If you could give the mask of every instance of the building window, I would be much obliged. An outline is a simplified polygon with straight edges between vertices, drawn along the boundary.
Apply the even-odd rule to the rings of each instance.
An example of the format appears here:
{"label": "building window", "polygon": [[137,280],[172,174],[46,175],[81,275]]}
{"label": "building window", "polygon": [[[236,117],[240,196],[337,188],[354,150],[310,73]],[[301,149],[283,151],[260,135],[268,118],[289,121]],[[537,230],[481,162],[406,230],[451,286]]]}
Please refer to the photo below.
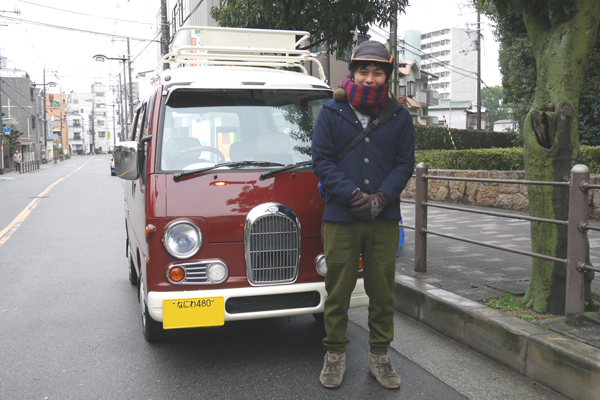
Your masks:
{"label": "building window", "polygon": [[81,126],[81,121],[77,119],[75,120],[73,120],[73,126],[77,126],[77,127]]}
{"label": "building window", "polygon": [[98,137],[104,137],[106,136],[106,132],[104,131],[99,131],[98,133]]}
{"label": "building window", "polygon": [[97,92],[94,94],[98,97],[103,97],[105,96],[105,92]]}

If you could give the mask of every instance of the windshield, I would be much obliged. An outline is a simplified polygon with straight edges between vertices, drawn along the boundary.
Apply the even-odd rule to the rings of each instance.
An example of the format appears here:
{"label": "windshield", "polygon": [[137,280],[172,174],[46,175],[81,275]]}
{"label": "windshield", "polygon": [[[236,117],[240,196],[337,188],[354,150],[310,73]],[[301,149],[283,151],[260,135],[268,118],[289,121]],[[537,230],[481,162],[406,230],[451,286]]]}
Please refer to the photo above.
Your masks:
{"label": "windshield", "polygon": [[250,161],[268,162],[286,165],[311,160],[310,151],[314,125],[322,104],[332,96],[329,90],[274,90],[252,89],[179,89],[172,92],[167,101],[161,140],[159,169],[163,171],[177,171],[198,169],[225,162]]}

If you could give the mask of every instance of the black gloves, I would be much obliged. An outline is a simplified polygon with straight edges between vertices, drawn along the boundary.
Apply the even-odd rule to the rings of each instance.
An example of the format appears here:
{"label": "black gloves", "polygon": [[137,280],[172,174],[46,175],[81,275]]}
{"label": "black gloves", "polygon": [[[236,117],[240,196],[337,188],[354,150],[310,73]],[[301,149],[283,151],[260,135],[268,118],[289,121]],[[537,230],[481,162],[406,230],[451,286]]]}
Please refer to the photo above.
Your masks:
{"label": "black gloves", "polygon": [[352,214],[360,221],[365,221],[376,218],[389,203],[389,198],[382,191],[375,194],[367,194],[357,189],[351,196],[349,202]]}

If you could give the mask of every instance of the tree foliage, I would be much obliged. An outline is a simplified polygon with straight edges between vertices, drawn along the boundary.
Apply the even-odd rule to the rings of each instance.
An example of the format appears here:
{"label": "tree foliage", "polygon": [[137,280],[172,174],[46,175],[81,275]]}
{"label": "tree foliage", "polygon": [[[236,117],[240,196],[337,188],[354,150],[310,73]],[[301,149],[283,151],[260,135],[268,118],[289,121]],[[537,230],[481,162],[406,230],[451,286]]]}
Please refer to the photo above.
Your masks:
{"label": "tree foliage", "polygon": [[[537,68],[532,46],[522,16],[518,15],[515,9],[508,9],[501,18],[496,8],[487,9],[488,17],[496,23],[494,34],[500,44],[499,59],[499,65],[502,76],[504,101],[511,118],[517,121],[520,133],[523,133],[523,124],[534,98],[536,83]],[[585,77],[580,102],[579,136],[581,144],[590,145],[600,145],[600,98],[598,94],[600,90],[600,36],[597,36],[594,48],[589,57],[589,65]]]}
{"label": "tree foliage", "polygon": [[482,103],[488,110],[488,117],[490,122],[495,122],[501,120],[505,120],[510,118],[509,112],[504,103],[504,91],[502,86],[495,86],[491,87],[486,87],[481,89],[481,95]]}
{"label": "tree foliage", "polygon": [[[4,154],[11,157],[18,150],[20,146],[20,142],[19,138],[24,133],[17,129],[15,124],[11,123],[7,125],[3,122],[1,127],[0,136],[2,139],[0,142],[3,142],[4,146]],[[11,130],[8,134],[5,134],[4,129],[7,126],[9,126]],[[1,115],[4,116],[4,113]]]}
{"label": "tree foliage", "polygon": [[362,35],[366,35],[370,24],[385,26],[390,24],[394,15],[403,11],[408,4],[408,0],[357,0],[351,1],[329,0],[285,0],[281,1],[253,0],[240,1],[236,0],[220,0],[219,6],[211,8],[211,15],[221,26],[255,28],[308,31],[311,35],[311,43],[307,48],[327,42],[331,53],[344,53],[354,44],[354,36],[355,30]]}
{"label": "tree foliage", "polygon": [[[535,78],[535,89],[529,109],[522,123],[524,143],[523,154],[527,181],[563,181],[581,155],[579,132],[580,117],[579,110],[587,71],[593,51],[600,20],[600,11],[597,0],[473,0],[480,10],[490,14],[496,8],[499,22],[507,24],[503,27],[509,39],[502,45],[511,43],[521,45],[522,55],[528,51],[524,35],[514,35],[525,27],[535,61],[535,75],[527,73]],[[532,262],[532,279],[523,301],[537,312],[565,313],[566,269],[564,263],[534,258]],[[537,186],[531,185],[528,189],[531,216],[564,221],[568,218],[568,191],[566,187]],[[562,259],[566,258],[568,232],[566,227],[538,222],[531,222],[532,252]],[[587,272],[585,276],[585,298],[590,310],[594,310],[590,285],[594,273]],[[523,25],[518,30],[518,19],[511,20],[511,11],[516,16],[522,16]],[[526,64],[526,58],[511,61]],[[514,23],[511,33],[506,31]],[[508,92],[510,85],[504,85]]]}

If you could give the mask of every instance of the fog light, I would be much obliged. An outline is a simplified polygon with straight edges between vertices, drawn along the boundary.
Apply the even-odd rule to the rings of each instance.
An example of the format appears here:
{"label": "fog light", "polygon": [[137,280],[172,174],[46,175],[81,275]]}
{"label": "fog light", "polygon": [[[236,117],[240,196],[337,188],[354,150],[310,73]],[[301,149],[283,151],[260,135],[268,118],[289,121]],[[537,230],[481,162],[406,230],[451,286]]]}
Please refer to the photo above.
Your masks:
{"label": "fog light", "polygon": [[182,267],[178,266],[176,266],[169,269],[167,274],[168,278],[171,282],[177,283],[182,281],[185,277],[185,271]]}
{"label": "fog light", "polygon": [[322,276],[325,276],[327,271],[327,265],[325,260],[325,256],[322,254],[317,257],[316,262],[316,269],[318,274]]}
{"label": "fog light", "polygon": [[222,263],[213,263],[208,266],[207,271],[207,277],[211,283],[222,283],[227,279],[228,275],[228,270],[226,266]]}

